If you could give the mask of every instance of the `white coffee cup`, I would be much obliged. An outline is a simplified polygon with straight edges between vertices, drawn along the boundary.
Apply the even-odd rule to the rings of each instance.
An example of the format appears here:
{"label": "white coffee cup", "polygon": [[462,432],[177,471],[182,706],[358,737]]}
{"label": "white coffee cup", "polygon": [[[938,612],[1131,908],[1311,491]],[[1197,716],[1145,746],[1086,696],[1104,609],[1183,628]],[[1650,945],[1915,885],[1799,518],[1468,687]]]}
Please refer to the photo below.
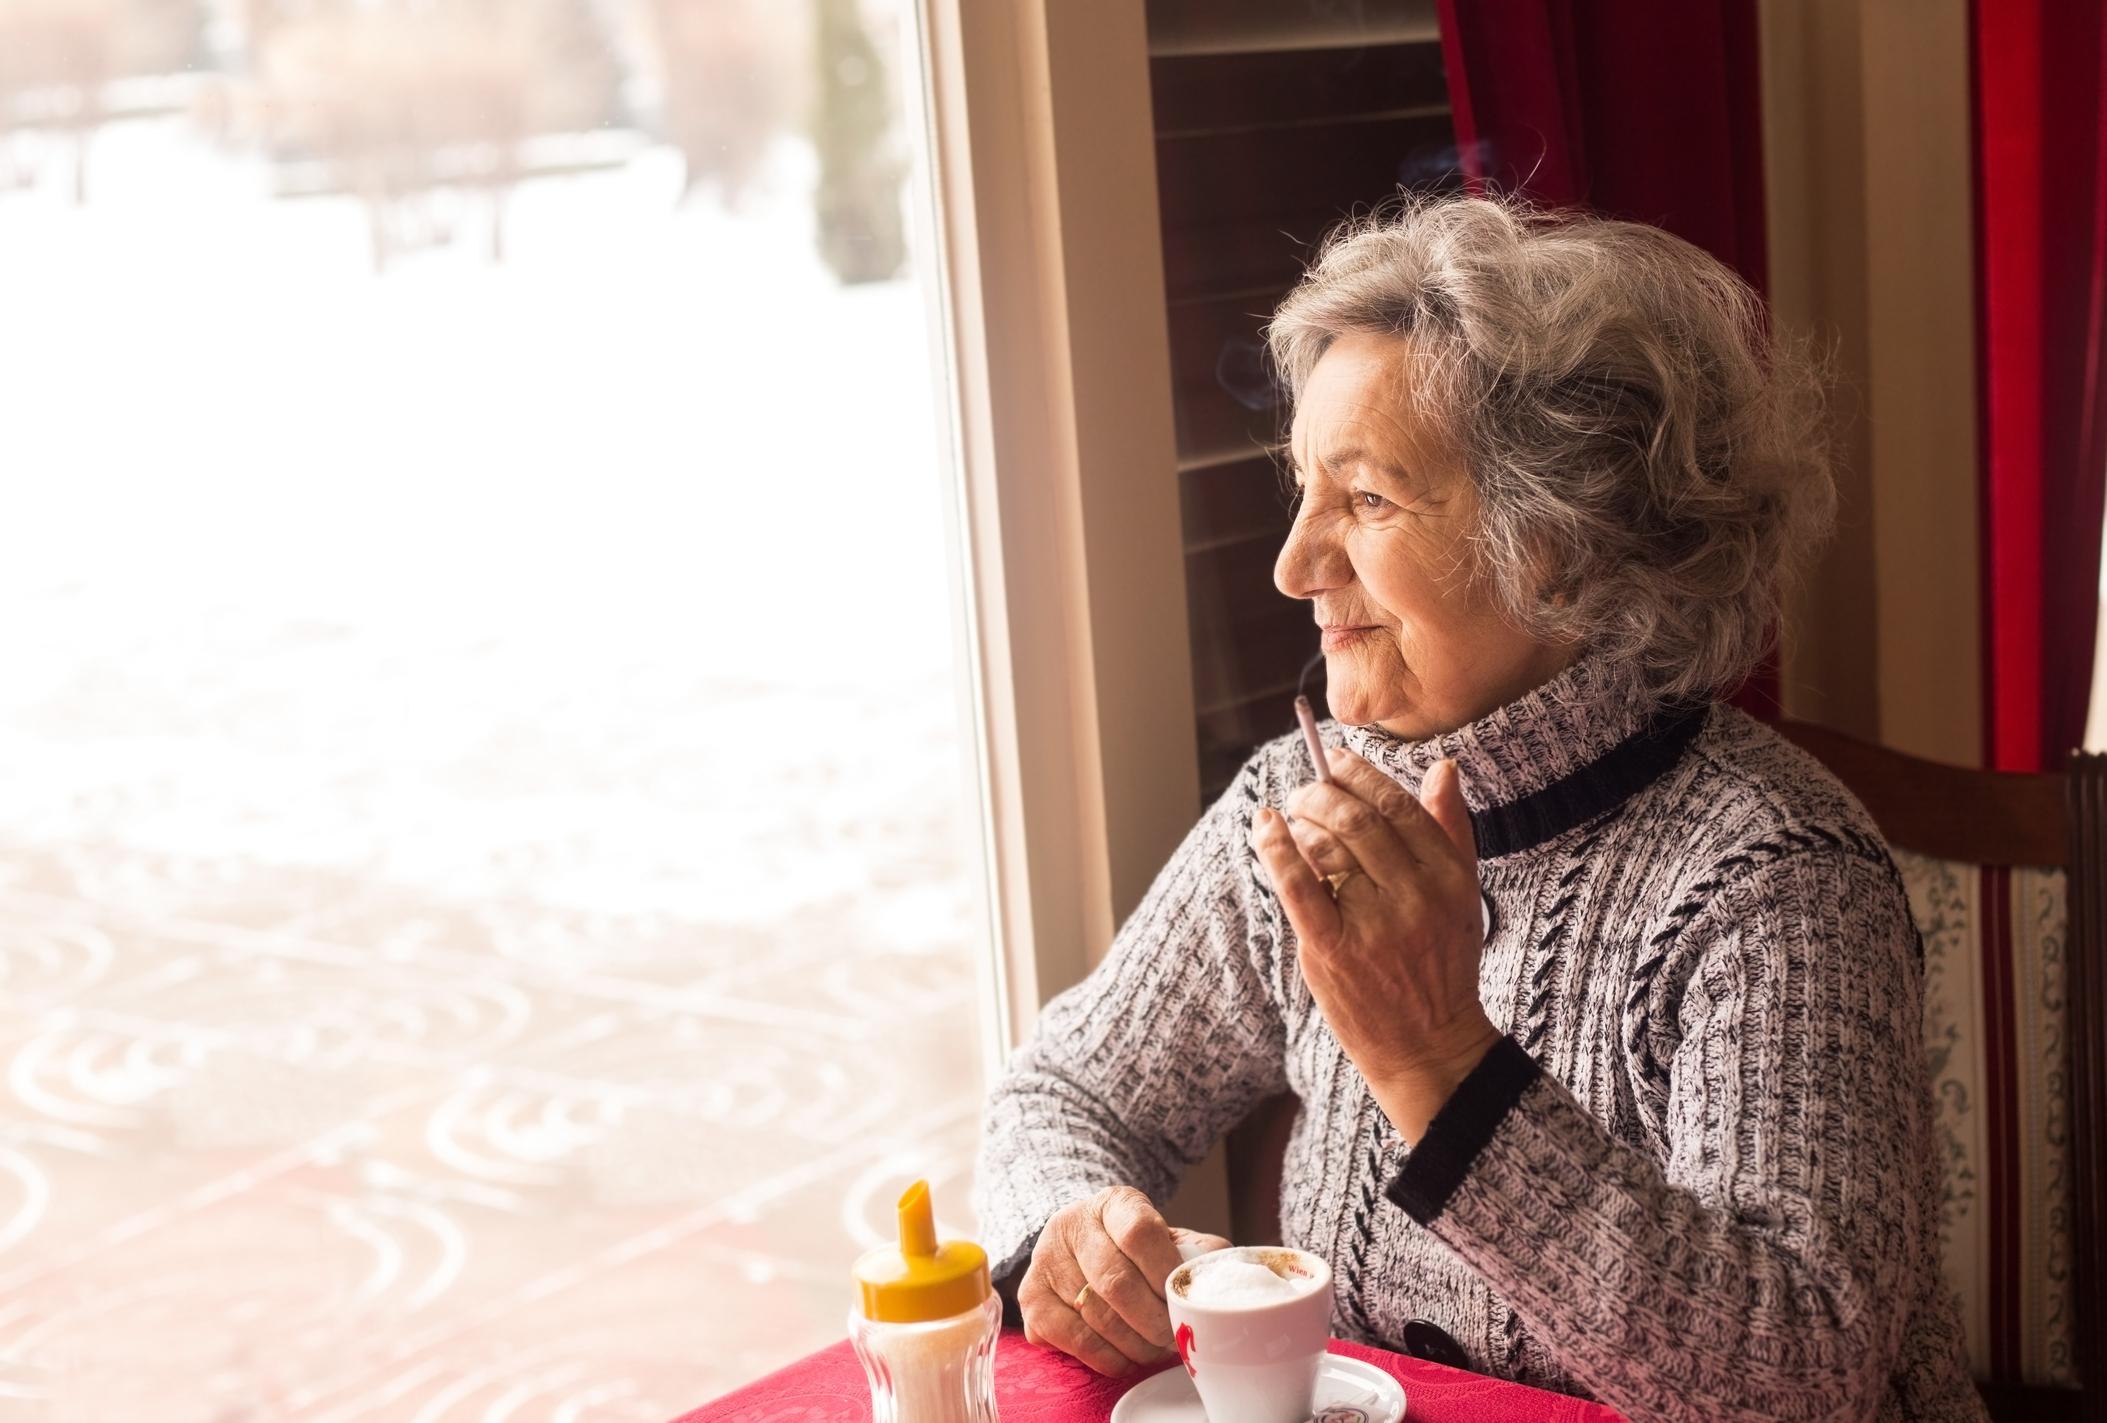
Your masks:
{"label": "white coffee cup", "polygon": [[[1323,1258],[1291,1247],[1260,1247],[1218,1249],[1180,1266],[1166,1281],[1166,1300],[1178,1353],[1199,1395],[1209,1423],[1304,1423],[1313,1413],[1318,1380],[1328,1342],[1332,1302],[1332,1273]],[[1257,1265],[1294,1288],[1275,1297],[1253,1297],[1235,1289],[1234,1274],[1215,1275],[1225,1261]]]}

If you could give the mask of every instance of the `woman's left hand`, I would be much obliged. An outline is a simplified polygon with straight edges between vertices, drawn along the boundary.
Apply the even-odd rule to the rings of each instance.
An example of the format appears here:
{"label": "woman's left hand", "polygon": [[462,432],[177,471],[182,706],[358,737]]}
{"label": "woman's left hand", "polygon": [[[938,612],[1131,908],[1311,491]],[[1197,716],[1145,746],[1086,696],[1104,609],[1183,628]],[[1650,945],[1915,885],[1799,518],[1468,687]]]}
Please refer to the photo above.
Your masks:
{"label": "woman's left hand", "polygon": [[[1448,1096],[1499,1037],[1477,996],[1484,930],[1474,840],[1453,761],[1441,761],[1428,774],[1418,800],[1362,757],[1334,747],[1328,757],[1334,785],[1313,781],[1294,790],[1285,803],[1293,822],[1266,806],[1254,818],[1251,840],[1298,937],[1301,972],[1328,1024],[1400,1132],[1414,1143]],[[1324,876],[1346,872],[1334,895]]]}

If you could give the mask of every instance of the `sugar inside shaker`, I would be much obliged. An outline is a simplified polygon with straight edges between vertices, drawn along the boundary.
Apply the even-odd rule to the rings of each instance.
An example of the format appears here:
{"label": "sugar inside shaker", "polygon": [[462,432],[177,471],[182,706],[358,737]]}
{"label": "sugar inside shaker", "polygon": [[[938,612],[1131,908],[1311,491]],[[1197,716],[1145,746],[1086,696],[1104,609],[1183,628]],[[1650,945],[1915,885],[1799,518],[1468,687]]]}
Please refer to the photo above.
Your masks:
{"label": "sugar inside shaker", "polygon": [[872,1387],[873,1423],[993,1423],[997,1416],[993,1386],[994,1355],[1001,1324],[1001,1301],[991,1288],[985,1251],[972,1241],[937,1241],[931,1194],[926,1181],[916,1181],[898,1200],[898,1241],[866,1252],[853,1267],[860,1299],[849,1315],[849,1334]]}

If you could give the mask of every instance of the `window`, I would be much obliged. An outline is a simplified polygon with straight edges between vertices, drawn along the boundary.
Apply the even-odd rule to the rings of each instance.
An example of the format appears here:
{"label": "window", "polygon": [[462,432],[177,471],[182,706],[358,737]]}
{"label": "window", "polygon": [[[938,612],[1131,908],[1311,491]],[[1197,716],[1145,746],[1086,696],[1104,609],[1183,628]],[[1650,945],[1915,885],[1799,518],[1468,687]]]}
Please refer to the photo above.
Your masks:
{"label": "window", "polygon": [[267,1419],[665,1418],[840,1336],[851,1259],[888,1227],[892,1195],[924,1173],[962,1231],[988,1027],[979,796],[964,667],[947,391],[929,337],[936,280],[914,173],[927,158],[908,14],[883,0],[38,0],[0,8],[0,432],[10,515],[0,527],[0,898],[9,920],[0,1011],[0,1394],[59,1418]]}

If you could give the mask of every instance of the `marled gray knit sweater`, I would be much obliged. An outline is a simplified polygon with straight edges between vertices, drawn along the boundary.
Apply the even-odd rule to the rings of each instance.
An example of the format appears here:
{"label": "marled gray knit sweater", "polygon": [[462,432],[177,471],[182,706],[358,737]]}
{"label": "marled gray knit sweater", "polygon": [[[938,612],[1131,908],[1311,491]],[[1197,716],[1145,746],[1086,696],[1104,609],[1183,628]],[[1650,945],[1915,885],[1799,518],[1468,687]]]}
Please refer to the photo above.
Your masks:
{"label": "marled gray knit sweater", "polygon": [[1479,838],[1482,882],[1494,911],[1479,982],[1485,1010],[1507,1034],[1408,1152],[1318,1012],[1297,970],[1295,939],[1247,843],[1251,815],[1312,775],[1295,735],[1265,745],[1180,846],[1093,975],[1051,1002],[990,1100],[977,1178],[980,1230],[999,1278],[1018,1276],[1047,1217],[1109,1183],[1132,1184],[1162,1202],[1185,1170],[1264,1096],[1290,1090],[1300,1100],[1280,1201],[1285,1241],[1326,1256],[1336,1273],[1335,1328],[1344,1335],[1398,1348],[1408,1321],[1427,1320],[1453,1335],[1474,1369],[1600,1399],[1638,1420],[1980,1420],[1937,1256],[1937,1177],[1922,1037],[1920,948],[1893,865],[1863,809],[1812,759],[1737,710],[1664,710],[1622,693],[1600,664],[1584,661],[1537,692],[1434,742],[1405,743],[1372,728],[1324,728],[1414,791],[1437,758],[1454,756]]}

